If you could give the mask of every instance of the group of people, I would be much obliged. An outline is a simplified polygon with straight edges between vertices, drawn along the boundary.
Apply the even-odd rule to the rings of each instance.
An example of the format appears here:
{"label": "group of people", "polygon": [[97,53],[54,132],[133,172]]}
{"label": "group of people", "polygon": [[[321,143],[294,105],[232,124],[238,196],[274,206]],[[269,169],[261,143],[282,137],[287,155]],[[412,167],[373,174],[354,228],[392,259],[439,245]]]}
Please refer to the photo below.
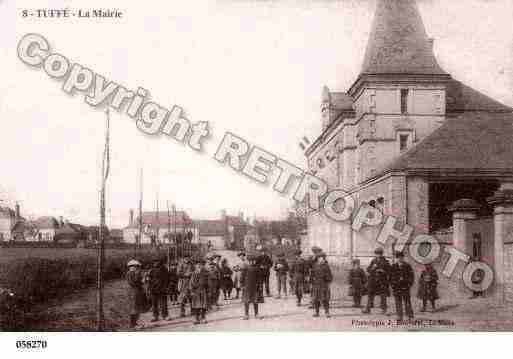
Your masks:
{"label": "group of people", "polygon": [[[286,297],[289,292],[295,296],[297,306],[301,306],[305,294],[310,293],[309,308],[313,309],[313,317],[319,317],[321,306],[324,310],[326,317],[330,317],[331,284],[334,278],[325,254],[320,247],[312,247],[312,256],[303,259],[301,250],[295,251],[293,260],[287,260],[284,254],[278,254],[275,262],[261,245],[255,252],[248,253],[242,252],[238,253],[239,262],[232,266],[217,253],[201,258],[184,258],[177,263],[173,262],[167,268],[163,260],[155,260],[150,270],[143,274],[140,263],[132,259],[128,264],[127,279],[131,303],[130,326],[136,327],[140,313],[147,311],[151,307],[154,321],[168,318],[168,299],[180,308],[180,317],[185,317],[189,308],[195,324],[206,324],[206,315],[209,311],[220,308],[219,300],[222,292],[224,300],[241,299],[244,309],[243,320],[249,320],[251,307],[255,318],[261,318],[259,311],[259,304],[264,303],[264,296],[271,296],[269,280],[271,271],[275,272],[277,291],[276,299]],[[414,271],[401,252],[395,253],[396,261],[392,266],[384,256],[382,248],[375,250],[376,255],[365,272],[360,266],[359,260],[354,260],[348,278],[350,294],[353,298],[353,307],[361,307],[362,296],[368,295],[368,301],[362,313],[370,313],[376,296],[380,296],[382,313],[387,313],[387,299],[390,295],[390,286],[394,296],[398,320],[403,320],[403,312],[409,319],[413,317],[410,293],[414,280]],[[431,265],[427,265],[420,275],[418,296],[422,299],[422,311],[426,311],[428,301],[435,310],[435,302],[438,297],[437,289],[438,275]]]}
{"label": "group of people", "polygon": [[[360,267],[360,261],[357,259],[353,261],[353,267],[350,271],[348,277],[348,283],[350,286],[350,293],[353,298],[353,307],[361,307],[361,300],[364,295],[368,296],[366,307],[363,309],[363,313],[369,314],[374,305],[374,297],[380,296],[380,306],[383,314],[387,314],[387,299],[390,295],[390,286],[395,300],[397,320],[402,321],[405,313],[409,319],[413,319],[414,315],[411,300],[411,289],[414,283],[414,271],[411,265],[405,261],[403,252],[395,252],[396,262],[391,265],[388,260],[384,257],[382,248],[376,248],[375,253],[376,257],[371,260],[366,272]],[[430,264],[426,264],[420,276],[417,296],[422,302],[422,306],[421,313],[426,311],[428,302],[430,303],[433,311],[436,309],[436,301],[439,297],[437,289],[438,281],[438,276],[435,269]]]}

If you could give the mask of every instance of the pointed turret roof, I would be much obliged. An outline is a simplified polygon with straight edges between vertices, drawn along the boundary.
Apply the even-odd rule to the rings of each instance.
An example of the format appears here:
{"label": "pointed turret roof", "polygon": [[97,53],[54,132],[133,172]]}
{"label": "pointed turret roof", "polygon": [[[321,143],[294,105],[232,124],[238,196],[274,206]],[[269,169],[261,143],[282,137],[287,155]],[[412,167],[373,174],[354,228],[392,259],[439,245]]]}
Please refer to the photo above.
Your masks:
{"label": "pointed turret roof", "polygon": [[434,55],[433,48],[433,41],[428,37],[415,0],[378,0],[377,6],[362,68],[361,74],[398,74],[445,75],[446,73],[439,65]]}

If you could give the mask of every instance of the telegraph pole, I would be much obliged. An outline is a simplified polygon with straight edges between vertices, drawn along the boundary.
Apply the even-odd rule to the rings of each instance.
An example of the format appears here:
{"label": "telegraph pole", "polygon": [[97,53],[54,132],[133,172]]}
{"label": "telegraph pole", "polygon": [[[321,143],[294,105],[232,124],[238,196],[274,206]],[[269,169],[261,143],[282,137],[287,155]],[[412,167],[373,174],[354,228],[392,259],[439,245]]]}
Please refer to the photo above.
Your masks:
{"label": "telegraph pole", "polygon": [[103,276],[104,258],[105,214],[105,196],[107,179],[109,174],[110,166],[110,133],[110,116],[108,108],[106,111],[106,127],[105,144],[102,162],[102,176],[100,196],[100,215],[99,238],[97,252],[98,255],[97,262],[97,331],[104,331],[103,297]]}
{"label": "telegraph pole", "polygon": [[143,229],[142,209],[143,197],[143,169],[141,166],[140,173],[140,189],[139,210],[139,219],[138,223],[139,227],[139,236],[136,242],[135,251],[136,255],[137,253],[137,249],[142,239]]}

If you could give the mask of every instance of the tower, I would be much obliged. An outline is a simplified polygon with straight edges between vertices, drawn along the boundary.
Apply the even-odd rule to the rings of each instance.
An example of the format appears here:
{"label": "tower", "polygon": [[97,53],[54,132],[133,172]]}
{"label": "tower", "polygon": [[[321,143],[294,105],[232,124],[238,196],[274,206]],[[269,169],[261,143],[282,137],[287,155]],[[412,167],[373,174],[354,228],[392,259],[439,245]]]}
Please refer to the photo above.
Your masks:
{"label": "tower", "polygon": [[433,52],[433,40],[428,37],[415,0],[378,0],[377,6],[360,74],[348,92],[353,99],[356,116],[356,141],[357,145],[355,167],[358,183],[376,174],[381,168],[407,150],[442,124],[445,119],[445,98],[446,88],[451,78],[439,65]]}

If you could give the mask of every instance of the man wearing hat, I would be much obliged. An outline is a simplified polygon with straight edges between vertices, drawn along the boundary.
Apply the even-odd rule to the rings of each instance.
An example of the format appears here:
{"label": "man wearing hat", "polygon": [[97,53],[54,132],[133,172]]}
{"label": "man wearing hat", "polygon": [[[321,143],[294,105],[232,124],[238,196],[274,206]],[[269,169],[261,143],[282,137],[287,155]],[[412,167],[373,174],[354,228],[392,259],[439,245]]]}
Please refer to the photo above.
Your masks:
{"label": "man wearing hat", "polygon": [[330,286],[333,279],[332,273],[326,258],[326,254],[322,252],[317,252],[312,270],[312,292],[311,294],[314,311],[314,317],[319,317],[319,312],[321,303],[325,311],[326,317],[330,317],[329,307],[330,297]]}
{"label": "man wearing hat", "polygon": [[240,261],[240,262],[233,266],[233,271],[234,275],[233,280],[233,284],[236,291],[236,295],[235,299],[239,299],[240,295],[241,285],[241,272],[243,267],[246,263],[246,258],[245,260],[246,254],[243,252],[239,252],[237,255]]}
{"label": "man wearing hat", "polygon": [[241,272],[242,300],[244,307],[244,320],[249,320],[249,310],[250,304],[253,304],[255,318],[259,318],[259,303],[264,301],[261,291],[261,269],[258,264],[258,255],[249,254],[247,257],[249,263],[244,265]]}
{"label": "man wearing hat", "polygon": [[220,284],[220,272],[215,261],[214,257],[209,263],[207,270],[208,270],[208,299],[209,297],[208,306],[209,311],[214,306],[219,307],[218,300],[218,292]]}
{"label": "man wearing hat", "polygon": [[277,283],[277,294],[276,298],[280,300],[282,290],[286,298],[287,294],[287,275],[289,268],[288,264],[283,253],[280,253],[277,260],[274,265],[274,270],[276,275]]}
{"label": "man wearing hat", "polygon": [[295,250],[295,257],[290,267],[290,280],[293,284],[292,286],[294,290],[294,294],[296,295],[297,302],[297,306],[301,306],[301,302],[303,294],[303,290],[305,283],[305,278],[307,269],[305,260],[301,256],[302,253],[301,250]]}
{"label": "man wearing hat", "polygon": [[152,322],[159,321],[159,313],[164,320],[168,317],[167,293],[169,285],[169,272],[160,259],[154,259],[152,267],[148,274],[149,283],[149,291],[151,300],[153,317]]}
{"label": "man wearing hat", "polygon": [[130,320],[130,328],[136,327],[140,314],[145,312],[147,309],[147,304],[146,296],[144,292],[143,283],[143,279],[141,271],[140,272],[141,264],[136,260],[130,260],[127,265],[128,269],[126,276],[128,287],[128,296],[130,312],[129,316]]}
{"label": "man wearing hat", "polygon": [[367,282],[368,298],[367,305],[362,313],[369,314],[374,304],[374,298],[376,295],[380,296],[381,301],[380,306],[384,315],[387,311],[387,297],[390,295],[389,286],[391,265],[383,255],[384,252],[382,248],[377,248],[374,253],[375,253],[376,257],[372,259],[371,263],[367,269],[368,275],[368,284]]}
{"label": "man wearing hat", "polygon": [[350,290],[350,294],[353,298],[353,307],[357,308],[361,308],[361,299],[364,294],[366,282],[366,275],[364,271],[360,266],[360,260],[355,258],[352,262],[353,267],[350,271],[348,277],[348,282]]}
{"label": "man wearing hat", "polygon": [[270,271],[273,266],[273,262],[270,256],[266,252],[263,246],[259,245],[256,249],[260,252],[257,256],[257,264],[260,268],[261,271],[262,291],[265,286],[266,297],[268,297],[271,295],[270,290],[270,286],[269,282],[270,278]]}
{"label": "man wearing hat", "polygon": [[313,246],[311,249],[312,254],[309,258],[308,262],[307,262],[308,284],[308,291],[310,294],[310,304],[308,308],[310,309],[314,308],[314,306],[312,296],[312,288],[313,282],[312,273],[314,265],[317,261],[317,255],[323,252],[321,248],[317,246]]}
{"label": "man wearing hat", "polygon": [[403,321],[403,302],[404,304],[404,310],[409,319],[412,319],[414,316],[412,308],[410,290],[414,282],[414,272],[410,264],[404,260],[404,255],[401,251],[394,254],[398,261],[392,265],[391,272],[391,284],[393,291],[396,307],[397,321]]}

